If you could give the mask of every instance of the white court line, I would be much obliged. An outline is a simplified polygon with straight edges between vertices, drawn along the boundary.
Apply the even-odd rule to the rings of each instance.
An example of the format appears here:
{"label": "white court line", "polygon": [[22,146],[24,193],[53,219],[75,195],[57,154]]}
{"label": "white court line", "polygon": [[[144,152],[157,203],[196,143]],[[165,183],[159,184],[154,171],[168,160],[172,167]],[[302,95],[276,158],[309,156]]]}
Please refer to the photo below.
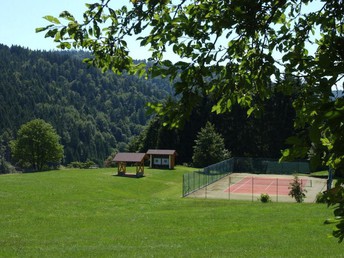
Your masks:
{"label": "white court line", "polygon": [[[230,187],[231,189],[231,185],[228,189],[228,191],[232,193],[233,193],[241,188],[247,184],[248,184],[248,182],[252,181],[252,177],[246,176],[248,177],[245,177],[241,180],[232,185],[233,186],[238,185],[236,184],[241,184],[241,186],[236,188],[235,190],[231,190]],[[239,183],[242,181],[248,178],[249,180],[243,183]],[[251,184],[252,186],[252,183]]]}
{"label": "white court line", "polygon": [[[270,186],[274,183],[274,180],[272,180],[270,184],[265,188],[265,191],[267,191]],[[279,188],[277,187],[276,187],[277,189]],[[276,185],[277,185],[277,184],[276,183]]]}

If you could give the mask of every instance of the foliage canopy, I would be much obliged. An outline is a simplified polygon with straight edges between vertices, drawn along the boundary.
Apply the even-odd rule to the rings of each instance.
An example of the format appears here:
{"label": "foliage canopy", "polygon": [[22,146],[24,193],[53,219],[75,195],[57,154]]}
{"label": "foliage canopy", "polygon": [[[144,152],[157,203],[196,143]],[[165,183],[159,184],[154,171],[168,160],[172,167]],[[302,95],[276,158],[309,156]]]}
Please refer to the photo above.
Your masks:
{"label": "foliage canopy", "polygon": [[[111,0],[103,0],[96,3],[87,5],[83,21],[79,22],[67,11],[61,13],[59,19],[49,15],[44,18],[51,24],[36,31],[46,31],[46,37],[52,37],[58,43],[60,48],[82,47],[91,50],[95,56],[86,60],[90,64],[117,72],[125,71],[153,76],[167,76],[174,82],[175,92],[180,96],[177,101],[171,99],[163,104],[151,105],[158,113],[168,116],[170,125],[176,126],[190,115],[193,106],[206,95],[215,100],[213,111],[217,113],[228,111],[236,103],[246,107],[248,115],[261,111],[264,100],[269,99],[272,93],[278,91],[294,96],[294,106],[296,113],[295,127],[306,131],[288,141],[295,147],[283,152],[283,158],[310,156],[311,161],[331,167],[339,174],[344,170],[344,98],[332,99],[332,89],[340,84],[344,76],[344,0],[286,0],[282,1],[270,0],[258,0],[253,2],[249,0],[196,0],[192,1],[150,0],[131,0],[131,8],[124,6],[118,10],[111,9]],[[153,64],[150,68],[140,64],[134,64],[127,45],[128,36],[137,36],[141,45],[149,47],[151,51],[150,60]],[[164,54],[169,50],[168,45],[181,60],[173,64],[170,60],[164,59]],[[302,86],[292,83],[284,78],[302,79]],[[335,186],[341,188],[342,183]]]}
{"label": "foliage canopy", "polygon": [[35,119],[21,126],[18,132],[17,139],[11,142],[12,153],[15,159],[18,160],[21,166],[30,168],[39,171],[50,166],[51,164],[58,165],[61,161],[63,157],[63,146],[59,142],[60,138],[57,134],[54,128],[48,123],[41,119]]}

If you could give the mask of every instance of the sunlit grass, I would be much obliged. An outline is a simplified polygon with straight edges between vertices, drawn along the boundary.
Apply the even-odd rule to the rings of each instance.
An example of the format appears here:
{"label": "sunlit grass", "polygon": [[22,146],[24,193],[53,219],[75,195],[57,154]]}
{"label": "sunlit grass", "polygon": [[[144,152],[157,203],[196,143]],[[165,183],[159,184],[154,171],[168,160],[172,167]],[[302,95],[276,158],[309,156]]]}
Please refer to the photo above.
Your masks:
{"label": "sunlit grass", "polygon": [[63,170],[39,173],[6,175],[0,177],[0,257],[341,257],[344,247],[334,239],[328,237],[332,230],[331,226],[324,225],[323,221],[332,215],[332,210],[321,204],[269,203],[181,198],[182,174],[193,170],[192,168],[179,167],[175,170],[165,170],[145,169],[145,177],[141,178],[117,177],[115,169],[73,170]]}

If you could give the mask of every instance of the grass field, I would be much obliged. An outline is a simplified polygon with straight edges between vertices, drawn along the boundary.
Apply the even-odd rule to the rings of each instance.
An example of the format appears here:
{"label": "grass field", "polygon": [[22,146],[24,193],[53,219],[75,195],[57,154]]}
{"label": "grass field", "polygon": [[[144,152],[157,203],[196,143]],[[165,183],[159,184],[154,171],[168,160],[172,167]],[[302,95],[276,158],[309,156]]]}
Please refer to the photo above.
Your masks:
{"label": "grass field", "polygon": [[172,171],[145,169],[145,177],[139,179],[114,176],[115,169],[71,170],[64,170],[38,173],[5,175],[0,176],[0,257],[343,257],[344,245],[337,243],[336,239],[327,237],[331,234],[332,226],[322,224],[325,219],[332,216],[332,210],[322,204],[270,203],[265,204],[256,202],[181,198],[182,174],[193,170],[189,168],[179,167]]}

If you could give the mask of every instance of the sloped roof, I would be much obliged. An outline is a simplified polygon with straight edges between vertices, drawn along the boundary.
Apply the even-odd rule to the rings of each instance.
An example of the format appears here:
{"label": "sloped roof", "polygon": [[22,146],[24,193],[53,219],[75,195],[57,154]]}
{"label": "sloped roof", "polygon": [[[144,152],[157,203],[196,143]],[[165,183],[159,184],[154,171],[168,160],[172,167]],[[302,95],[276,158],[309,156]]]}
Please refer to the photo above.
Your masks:
{"label": "sloped roof", "polygon": [[129,153],[123,152],[121,153],[117,153],[113,161],[118,162],[142,162],[146,156],[146,154],[144,153]]}
{"label": "sloped roof", "polygon": [[176,150],[172,150],[160,149],[149,149],[147,152],[148,155],[176,155]]}

